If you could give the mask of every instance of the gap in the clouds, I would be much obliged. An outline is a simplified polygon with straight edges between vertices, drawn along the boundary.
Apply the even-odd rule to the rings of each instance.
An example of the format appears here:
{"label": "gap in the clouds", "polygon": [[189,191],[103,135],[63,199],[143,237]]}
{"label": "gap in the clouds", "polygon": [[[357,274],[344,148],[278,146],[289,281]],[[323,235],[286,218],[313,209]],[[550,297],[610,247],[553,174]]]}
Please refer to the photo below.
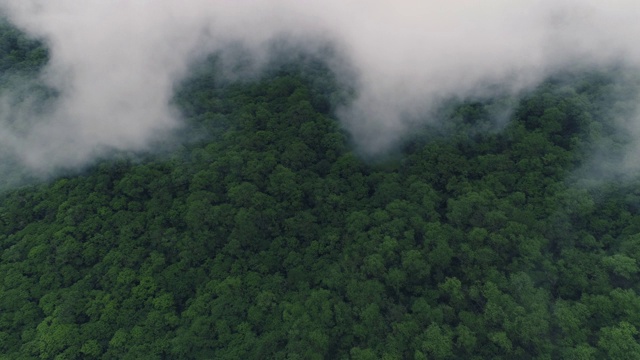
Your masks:
{"label": "gap in the clouds", "polygon": [[[279,110],[286,111],[286,100],[290,97],[306,98],[313,109],[319,113],[336,118],[336,109],[342,106],[347,106],[354,93],[352,83],[339,76],[347,73],[337,74],[329,64],[339,61],[330,45],[303,47],[291,43],[284,38],[271,43],[265,57],[257,61],[252,58],[255,54],[238,43],[199,59],[192,64],[188,76],[176,85],[172,104],[181,114],[186,126],[182,128],[180,137],[188,142],[197,141],[209,141],[221,135],[232,126],[234,119],[229,119],[237,109],[245,105],[242,100],[254,103],[262,101],[278,101],[282,104]],[[295,92],[299,83],[305,83],[305,93]]]}
{"label": "gap in the clouds", "polygon": [[[539,155],[543,167],[557,160],[554,151],[564,152],[567,157],[563,163],[563,172],[567,184],[581,188],[599,188],[615,183],[632,184],[640,180],[640,112],[637,104],[640,97],[640,70],[622,64],[608,67],[593,67],[559,71],[534,87],[515,94],[504,93],[485,98],[451,99],[444,102],[425,118],[413,120],[412,130],[397,143],[386,158],[394,158],[399,161],[421,149],[431,148],[433,153],[439,153],[439,147],[455,147],[462,157],[491,156],[507,152],[513,147],[531,146],[530,151]],[[386,157],[373,158],[374,163]],[[537,134],[537,140],[530,134]]]}

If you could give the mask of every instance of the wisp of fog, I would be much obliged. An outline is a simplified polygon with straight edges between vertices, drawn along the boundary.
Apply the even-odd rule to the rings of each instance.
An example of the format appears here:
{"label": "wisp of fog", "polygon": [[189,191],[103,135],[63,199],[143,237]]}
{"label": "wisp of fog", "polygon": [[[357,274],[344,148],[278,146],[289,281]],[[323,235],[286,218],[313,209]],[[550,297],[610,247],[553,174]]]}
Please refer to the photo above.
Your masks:
{"label": "wisp of fog", "polygon": [[[429,114],[447,98],[482,99],[502,93],[515,94],[538,84],[550,74],[568,68],[622,64],[631,68],[640,67],[640,51],[634,36],[640,32],[640,2],[625,0],[598,1],[594,0],[450,1],[420,0],[381,1],[217,0],[0,0],[0,9],[16,27],[45,42],[50,51],[50,60],[39,79],[60,94],[45,112],[30,111],[30,102],[0,101],[1,157],[18,163],[37,174],[45,175],[56,169],[80,167],[114,150],[143,150],[181,125],[180,113],[170,105],[175,86],[186,76],[190,64],[207,54],[224,51],[229,44],[240,43],[251,53],[257,68],[268,56],[269,42],[283,36],[313,52],[312,44],[331,43],[341,52],[341,60],[328,63],[339,77],[348,68],[356,75],[351,80],[356,93],[352,102],[337,110],[337,114],[361,151],[373,154],[382,153],[398,142],[417,123],[437,120]],[[14,130],[16,121],[29,125],[19,131]]]}

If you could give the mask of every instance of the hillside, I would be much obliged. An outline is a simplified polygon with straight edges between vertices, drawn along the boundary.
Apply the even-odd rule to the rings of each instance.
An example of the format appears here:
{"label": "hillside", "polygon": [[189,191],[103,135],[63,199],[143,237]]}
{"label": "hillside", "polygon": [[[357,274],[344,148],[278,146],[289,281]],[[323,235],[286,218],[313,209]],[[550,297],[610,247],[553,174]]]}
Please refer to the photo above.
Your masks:
{"label": "hillside", "polygon": [[[183,83],[174,97],[187,122],[183,143],[159,154],[119,154],[78,172],[3,192],[0,199],[0,356],[7,359],[630,359],[640,358],[640,280],[637,260],[640,256],[640,187],[633,175],[623,182],[609,181],[593,163],[593,154],[603,148],[623,149],[630,140],[617,130],[609,112],[611,101],[629,90],[615,84],[612,72],[590,72],[552,78],[518,100],[506,124],[497,126],[491,116],[497,100],[451,105],[442,126],[425,126],[384,159],[362,158],[332,113],[336,104],[347,99],[323,64],[310,58],[283,65],[254,82],[234,83],[218,79],[214,57]],[[5,73],[35,71],[46,62],[46,49],[8,28],[3,28],[0,65]]]}

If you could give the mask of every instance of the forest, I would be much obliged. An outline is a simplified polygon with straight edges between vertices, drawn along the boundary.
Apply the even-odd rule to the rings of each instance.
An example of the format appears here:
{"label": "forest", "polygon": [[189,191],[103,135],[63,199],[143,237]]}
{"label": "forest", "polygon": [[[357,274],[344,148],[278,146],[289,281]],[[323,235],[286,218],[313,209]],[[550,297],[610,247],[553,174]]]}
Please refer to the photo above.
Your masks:
{"label": "forest", "polygon": [[[594,162],[594,155],[608,149],[609,160],[619,158],[635,139],[618,127],[611,110],[628,108],[635,98],[631,88],[616,81],[619,69],[583,71],[555,76],[515,100],[507,122],[497,124],[493,115],[503,99],[457,102],[442,109],[443,123],[426,123],[386,156],[373,159],[361,155],[335,116],[335,108],[350,97],[319,59],[302,55],[275,68],[256,81],[233,82],[218,78],[215,55],[205,60],[177,90],[174,101],[187,122],[182,143],[159,153],[117,154],[80,170],[0,192],[0,359],[640,359],[640,267],[640,177],[629,174],[622,181]],[[5,23],[0,28],[0,91],[5,91],[15,76],[33,76],[47,61],[47,49]]]}

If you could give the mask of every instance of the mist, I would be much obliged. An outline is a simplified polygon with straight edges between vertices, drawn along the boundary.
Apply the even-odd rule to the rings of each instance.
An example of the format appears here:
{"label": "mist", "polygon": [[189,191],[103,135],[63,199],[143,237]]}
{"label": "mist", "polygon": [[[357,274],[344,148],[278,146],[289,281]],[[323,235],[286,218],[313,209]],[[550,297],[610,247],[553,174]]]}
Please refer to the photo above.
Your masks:
{"label": "mist", "polygon": [[[496,95],[517,94],[535,86],[551,74],[567,69],[622,65],[634,70],[640,68],[640,52],[634,36],[640,32],[640,2],[624,0],[542,1],[436,1],[326,0],[321,2],[284,0],[206,1],[200,0],[0,0],[0,10],[20,29],[43,41],[50,50],[50,61],[38,79],[58,94],[45,110],[33,111],[33,101],[15,102],[10,93],[0,100],[0,156],[6,161],[19,164],[40,177],[57,170],[79,168],[114,151],[147,151],[182,125],[179,111],[170,105],[176,85],[188,75],[190,65],[211,53],[231,54],[225,61],[233,64],[233,53],[225,51],[233,44],[241,44],[251,55],[257,73],[268,60],[270,43],[283,37],[312,53],[318,51],[319,44],[331,44],[341,55],[327,62],[339,78],[343,74],[356,93],[352,102],[336,110],[339,118],[360,151],[373,155],[383,153],[396,144],[418,124],[439,122],[433,111],[448,98],[485,99]],[[638,121],[628,121],[623,125],[640,134]],[[243,77],[227,69],[229,77]],[[27,124],[16,130],[15,123]]]}

